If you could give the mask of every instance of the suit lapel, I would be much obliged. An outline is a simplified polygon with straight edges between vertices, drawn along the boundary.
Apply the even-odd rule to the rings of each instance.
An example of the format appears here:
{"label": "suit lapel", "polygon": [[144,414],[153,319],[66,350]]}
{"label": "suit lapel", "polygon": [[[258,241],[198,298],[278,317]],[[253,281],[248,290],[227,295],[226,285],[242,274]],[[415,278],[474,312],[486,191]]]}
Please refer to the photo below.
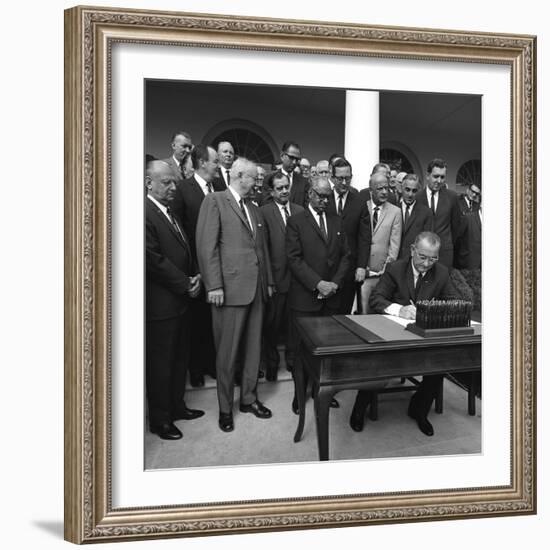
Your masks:
{"label": "suit lapel", "polygon": [[[415,203],[411,211],[408,219],[407,222],[404,227],[405,227],[405,232],[407,232],[414,220],[417,214],[417,209],[418,203]],[[401,209],[401,213],[403,213],[402,207]]]}
{"label": "suit lapel", "polygon": [[[247,220],[230,190],[229,191],[229,187],[225,192],[226,197],[231,207],[236,214],[244,225],[250,235],[254,236],[251,230],[251,228]],[[252,223],[255,223],[251,213],[251,209],[249,207],[249,211],[251,218]]]}
{"label": "suit lapel", "polygon": [[[375,227],[373,222],[372,235],[373,233],[373,235],[382,224],[382,222],[386,214],[387,206],[386,208],[387,203],[384,203],[380,208],[378,214],[378,220],[376,225]],[[371,220],[374,221],[373,218],[373,214],[375,206],[373,202],[369,202],[369,208],[371,216]]]}
{"label": "suit lapel", "polygon": [[180,226],[181,234],[179,233],[161,210],[149,199],[147,199],[155,214],[161,221],[166,226],[181,245],[185,247],[189,253],[189,244],[185,238],[183,238],[183,231]]}
{"label": "suit lapel", "polygon": [[[284,235],[286,231],[286,227],[283,218],[283,214],[280,210],[277,204],[276,204],[274,200],[271,204],[271,209],[274,216],[277,221],[279,227]],[[291,213],[290,210],[290,203],[288,203],[289,214]]]}
{"label": "suit lapel", "polygon": [[421,300],[426,299],[434,293],[430,290],[434,282],[434,269],[432,268],[425,273],[418,291],[417,300]]}
{"label": "suit lapel", "polygon": [[309,210],[309,207],[306,211],[306,218],[308,221],[313,227],[319,236],[321,240],[326,247],[327,243],[324,238],[322,234],[321,230],[317,222],[312,214]]}

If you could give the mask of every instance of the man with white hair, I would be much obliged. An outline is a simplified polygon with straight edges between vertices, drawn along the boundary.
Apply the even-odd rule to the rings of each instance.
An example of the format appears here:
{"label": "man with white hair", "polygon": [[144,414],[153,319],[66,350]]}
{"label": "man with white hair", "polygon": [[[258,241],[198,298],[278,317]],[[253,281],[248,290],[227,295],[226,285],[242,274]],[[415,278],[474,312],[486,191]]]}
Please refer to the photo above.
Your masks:
{"label": "man with white hair", "polygon": [[216,353],[216,368],[219,411],[219,428],[227,433],[234,429],[232,413],[237,352],[241,351],[244,358],[241,377],[240,411],[253,414],[259,418],[271,418],[271,411],[257,399],[257,386],[261,349],[262,325],[265,303],[273,292],[273,281],[263,217],[259,208],[252,204],[249,198],[257,177],[256,165],[245,158],[238,158],[231,166],[229,188],[222,192],[207,194],[202,203],[196,228],[196,240],[198,261],[208,301],[212,308],[212,319]]}

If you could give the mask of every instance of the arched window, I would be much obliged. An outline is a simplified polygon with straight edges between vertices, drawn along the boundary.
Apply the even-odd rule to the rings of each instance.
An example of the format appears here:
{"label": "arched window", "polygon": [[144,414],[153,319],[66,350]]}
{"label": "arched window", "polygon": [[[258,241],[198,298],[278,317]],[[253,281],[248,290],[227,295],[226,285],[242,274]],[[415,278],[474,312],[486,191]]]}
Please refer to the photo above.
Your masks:
{"label": "arched window", "polygon": [[412,164],[406,156],[401,152],[395,149],[389,148],[384,148],[380,150],[380,162],[383,162],[395,167],[398,172],[414,173],[415,171]]}
{"label": "arched window", "polygon": [[481,160],[477,159],[473,159],[466,162],[462,164],[457,173],[456,180],[456,184],[467,187],[472,184],[474,184],[481,188]]}
{"label": "arched window", "polygon": [[233,128],[224,131],[211,140],[211,145],[216,149],[220,141],[227,141],[231,143],[235,151],[235,155],[247,158],[255,163],[272,166],[274,162],[273,152],[264,139],[252,130],[244,128]]}

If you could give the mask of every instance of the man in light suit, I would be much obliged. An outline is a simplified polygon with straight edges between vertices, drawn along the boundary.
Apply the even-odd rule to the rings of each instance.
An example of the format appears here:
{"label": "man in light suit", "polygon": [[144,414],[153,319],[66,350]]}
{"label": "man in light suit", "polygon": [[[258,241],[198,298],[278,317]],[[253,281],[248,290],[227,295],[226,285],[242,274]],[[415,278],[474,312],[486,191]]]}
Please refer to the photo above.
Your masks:
{"label": "man in light suit", "polygon": [[189,351],[189,338],[191,321],[190,299],[198,295],[200,287],[200,277],[197,272],[187,237],[170,211],[170,206],[176,187],[172,169],[164,161],[153,161],[148,164],[145,181],[147,193],[145,207],[146,231],[145,239],[146,253],[146,389],[150,430],[162,439],[173,440],[182,438],[182,433],[173,423],[177,420],[190,420],[201,417],[205,412],[187,408],[184,399],[186,375]]}
{"label": "man in light suit", "polygon": [[222,192],[212,193],[205,197],[202,203],[197,224],[196,238],[198,261],[208,300],[212,307],[213,330],[216,347],[216,367],[219,410],[219,428],[226,433],[235,429],[232,415],[236,356],[240,346],[244,355],[241,383],[240,412],[249,412],[260,418],[271,418],[271,411],[258,400],[256,391],[261,351],[261,330],[265,303],[273,292],[273,281],[263,218],[259,209],[246,200],[254,186],[257,171],[255,164],[241,157],[233,163],[230,174],[230,187]]}
{"label": "man in light suit", "polygon": [[[181,222],[186,234],[190,240],[194,261],[197,262],[195,239],[197,222],[200,208],[205,196],[214,191],[219,191],[225,188],[221,184],[213,182],[218,164],[218,157],[216,152],[213,148],[200,144],[195,146],[190,155],[194,169],[194,175],[190,178],[176,182],[176,193],[171,208]],[[215,378],[215,357],[210,306],[206,301],[204,290],[202,288],[200,293],[191,303],[193,322],[191,330],[190,382],[192,387],[203,387],[205,382],[203,375],[207,374]]]}
{"label": "man in light suit", "polygon": [[285,337],[287,366],[292,366],[292,359],[289,348],[288,339],[290,329],[289,324],[288,292],[290,284],[290,271],[288,267],[285,245],[285,240],[287,220],[293,215],[303,211],[302,207],[289,201],[290,191],[290,185],[288,179],[284,174],[275,172],[268,177],[265,183],[271,190],[272,200],[260,208],[265,222],[270,257],[276,292],[268,303],[264,326],[263,353],[266,365],[266,380],[271,381],[277,380],[279,357],[277,346],[281,338],[281,332]]}
{"label": "man in light suit", "polygon": [[456,193],[445,188],[447,166],[444,160],[435,158],[429,163],[427,169],[426,188],[419,193],[417,199],[418,203],[431,208],[434,217],[433,230],[441,239],[441,248],[439,252],[439,262],[450,269],[453,264],[454,246],[459,234],[461,223],[461,213]]}
{"label": "man in light suit", "polygon": [[369,186],[370,198],[368,205],[372,232],[370,254],[366,271],[366,276],[361,291],[362,312],[369,313],[369,296],[388,264],[396,260],[398,256],[401,242],[402,230],[402,220],[400,208],[388,202],[388,179],[384,173],[376,172],[370,177]]}
{"label": "man in light suit", "polygon": [[186,170],[185,166],[189,155],[193,148],[192,139],[189,133],[182,131],[177,131],[172,137],[171,141],[172,155],[164,160],[170,167],[176,182],[183,181],[186,177]]}
{"label": "man in light suit", "polygon": [[431,210],[417,201],[416,198],[420,190],[420,183],[416,174],[407,174],[402,181],[402,199],[399,205],[402,213],[403,229],[399,256],[399,260],[410,256],[410,248],[419,233],[426,231],[431,231],[433,226],[433,216]]}
{"label": "man in light suit", "polygon": [[[289,303],[292,318],[303,316],[326,316],[338,314],[342,306],[342,295],[341,291],[350,268],[350,252],[341,217],[325,212],[332,193],[328,178],[316,177],[308,191],[308,207],[290,218],[287,225],[286,238],[286,251],[292,276],[289,289]],[[292,350],[296,350],[297,341],[293,329]],[[292,405],[293,412],[297,412],[297,400],[295,395]],[[331,406],[339,406],[334,399]]]}
{"label": "man in light suit", "polygon": [[[458,295],[451,282],[448,269],[439,263],[440,238],[433,232],[421,232],[410,249],[410,258],[397,261],[388,267],[371,296],[370,302],[374,311],[412,320],[416,319],[416,302],[422,300],[439,299],[444,300],[457,299]],[[409,403],[408,415],[415,420],[421,432],[431,437],[434,433],[433,427],[427,418],[430,409],[442,380],[442,375],[425,376]]]}

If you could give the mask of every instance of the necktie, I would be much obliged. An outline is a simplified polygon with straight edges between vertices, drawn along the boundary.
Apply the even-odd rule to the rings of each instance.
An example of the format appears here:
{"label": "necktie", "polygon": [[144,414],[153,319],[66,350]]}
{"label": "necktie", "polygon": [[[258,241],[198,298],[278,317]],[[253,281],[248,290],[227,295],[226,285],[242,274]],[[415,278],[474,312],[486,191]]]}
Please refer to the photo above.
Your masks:
{"label": "necktie", "polygon": [[208,193],[212,193],[213,191],[212,185],[211,182],[207,182],[206,184],[208,192]]}
{"label": "necktie", "polygon": [[432,212],[435,216],[436,211],[435,202],[435,193],[433,192],[432,191],[431,196],[430,207],[432,211]]}
{"label": "necktie", "polygon": [[337,215],[342,216],[343,210],[343,194],[339,194],[338,199]]}
{"label": "necktie", "polygon": [[415,301],[416,303],[419,294],[423,278],[423,274],[419,274],[417,278],[416,284],[415,287]]}
{"label": "necktie", "polygon": [[180,162],[179,167],[182,177],[186,178],[185,177],[185,170],[184,168],[185,160],[184,160]]}
{"label": "necktie", "polygon": [[167,209],[167,213],[172,224],[174,228],[185,243],[186,239],[183,234],[177,223],[177,222],[173,216],[171,211],[169,207]]}
{"label": "necktie", "polygon": [[240,199],[239,204],[242,212],[246,221],[247,226],[251,231],[250,223],[249,223],[245,208],[243,199]]}
{"label": "necktie", "polygon": [[320,227],[323,238],[327,243],[328,239],[328,235],[327,232],[323,213],[319,214],[319,219]]}
{"label": "necktie", "polygon": [[407,205],[405,215],[404,221],[405,225],[406,225],[410,216],[410,205]]}
{"label": "necktie", "polygon": [[230,172],[227,168],[226,172],[226,176],[227,186],[229,186],[230,182]]}
{"label": "necktie", "polygon": [[284,221],[285,225],[286,226],[289,216],[289,214],[286,206],[283,206]]}
{"label": "necktie", "polygon": [[376,206],[374,209],[373,220],[373,229],[376,228],[377,222],[378,224],[378,218],[380,206]]}

